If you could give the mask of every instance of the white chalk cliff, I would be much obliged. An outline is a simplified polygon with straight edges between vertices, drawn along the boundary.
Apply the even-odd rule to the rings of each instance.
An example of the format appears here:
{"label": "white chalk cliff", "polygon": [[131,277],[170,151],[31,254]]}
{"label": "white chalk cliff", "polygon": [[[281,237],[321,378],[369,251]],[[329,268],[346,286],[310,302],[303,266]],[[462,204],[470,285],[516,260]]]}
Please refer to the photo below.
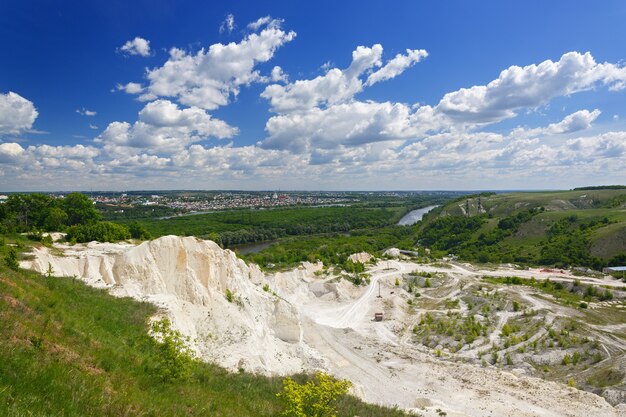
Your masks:
{"label": "white chalk cliff", "polygon": [[[106,287],[115,296],[129,296],[139,300],[151,302],[163,308],[163,313],[169,316],[174,327],[194,340],[193,347],[199,356],[233,370],[241,368],[254,372],[288,374],[323,366],[319,355],[303,341],[299,313],[289,302],[269,291],[264,291],[265,276],[256,265],[248,266],[231,251],[222,249],[213,242],[190,237],[167,236],[135,246],[124,244],[104,244],[94,243],[64,248],[64,256],[56,256],[46,248],[35,248],[33,260],[24,262],[23,266],[45,274],[51,265],[55,276],[75,276],[93,286]],[[232,292],[232,301],[227,300],[226,291]]]}

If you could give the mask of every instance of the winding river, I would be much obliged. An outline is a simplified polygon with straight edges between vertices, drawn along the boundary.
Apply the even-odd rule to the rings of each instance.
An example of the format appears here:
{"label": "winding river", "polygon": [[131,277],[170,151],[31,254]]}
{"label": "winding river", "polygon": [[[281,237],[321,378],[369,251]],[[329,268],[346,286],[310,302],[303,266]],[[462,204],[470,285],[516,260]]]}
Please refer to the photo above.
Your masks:
{"label": "winding river", "polygon": [[435,208],[439,205],[433,205],[425,207],[416,209],[408,213],[403,217],[402,217],[398,223],[398,225],[403,226],[407,226],[412,225],[421,220],[424,215],[429,212]]}

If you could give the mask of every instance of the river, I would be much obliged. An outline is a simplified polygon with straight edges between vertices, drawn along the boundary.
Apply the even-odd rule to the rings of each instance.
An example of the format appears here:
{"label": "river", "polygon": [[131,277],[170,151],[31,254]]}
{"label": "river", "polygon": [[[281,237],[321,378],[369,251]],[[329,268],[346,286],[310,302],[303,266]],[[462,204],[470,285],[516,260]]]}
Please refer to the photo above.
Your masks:
{"label": "river", "polygon": [[242,255],[259,252],[262,250],[267,248],[276,243],[276,239],[272,241],[268,241],[236,245],[227,249],[236,250]]}
{"label": "river", "polygon": [[403,217],[402,217],[398,223],[398,225],[403,226],[407,226],[412,225],[416,223],[421,220],[424,215],[429,212],[435,208],[439,205],[433,205],[422,208],[416,209],[408,213]]}

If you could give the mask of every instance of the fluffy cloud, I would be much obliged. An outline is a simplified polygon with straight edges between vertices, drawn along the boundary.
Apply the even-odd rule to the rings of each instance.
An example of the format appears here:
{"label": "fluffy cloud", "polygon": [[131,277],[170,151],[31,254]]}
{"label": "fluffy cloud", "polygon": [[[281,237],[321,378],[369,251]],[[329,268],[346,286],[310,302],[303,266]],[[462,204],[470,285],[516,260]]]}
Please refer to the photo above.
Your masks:
{"label": "fluffy cloud", "polygon": [[150,41],[147,40],[140,37],[135,37],[134,39],[126,42],[120,49],[123,53],[130,55],[136,55],[144,57],[149,57],[151,52],[150,47]]}
{"label": "fluffy cloud", "polygon": [[556,62],[547,60],[537,65],[533,64],[524,67],[512,66],[501,72],[499,77],[486,85],[462,89],[446,94],[436,107],[436,111],[441,113],[460,123],[476,124],[493,123],[516,116],[516,111],[523,108],[533,108],[546,103],[556,97],[568,95],[593,88],[597,84],[608,85],[611,90],[622,89],[626,78],[626,68],[609,63],[597,64],[590,53],[569,52],[565,54]]}
{"label": "fluffy cloud", "polygon": [[352,101],[347,103],[332,105],[325,109],[315,108],[305,112],[294,112],[271,117],[266,124],[267,138],[258,143],[262,148],[288,149],[294,152],[308,151],[315,148],[330,148],[342,145],[353,146],[383,141],[414,138],[438,126],[436,116],[432,114],[432,108],[428,107],[413,109],[404,104],[387,102],[381,103],[369,101],[368,102]]}
{"label": "fluffy cloud", "polygon": [[100,151],[96,148],[92,146],[77,145],[69,146],[52,146],[43,144],[45,145],[34,146],[30,146],[26,149],[29,154],[38,158],[74,159],[83,160],[87,160],[92,159],[99,155]]}
{"label": "fluffy cloud", "polygon": [[130,82],[126,84],[117,84],[114,91],[116,90],[118,91],[122,91],[128,94],[139,94],[143,92],[144,90],[143,86],[138,83]]}
{"label": "fluffy cloud", "polygon": [[578,111],[567,116],[559,123],[550,124],[548,127],[548,132],[557,134],[574,132],[590,128],[593,123],[601,113],[600,109],[596,109],[591,112],[587,110]]}
{"label": "fluffy cloud", "polygon": [[626,132],[620,131],[618,132],[609,132],[593,137],[582,137],[568,140],[565,145],[569,153],[585,159],[585,162],[591,162],[598,158],[626,158]]}
{"label": "fluffy cloud", "polygon": [[2,143],[0,146],[0,160],[9,170],[20,173],[22,175],[37,174],[45,171],[50,174],[54,171],[72,171],[89,169],[93,169],[95,165],[93,161],[100,153],[100,149],[90,146],[77,145],[71,146],[51,146],[47,145],[29,146],[25,149],[20,145],[16,143]]}
{"label": "fluffy cloud", "polygon": [[[403,103],[357,101],[353,97],[367,86],[396,77],[408,68],[428,55],[425,50],[407,50],[406,55],[398,54],[383,66],[382,61],[383,46],[376,44],[371,47],[359,46],[353,51],[351,64],[345,69],[331,68],[325,74],[308,80],[300,80],[284,85],[272,84],[260,95],[270,101],[271,110],[279,114],[270,118],[266,124],[267,137],[258,145],[267,149],[287,149],[293,152],[307,152],[318,148],[327,149],[325,155],[330,155],[329,149],[343,146],[348,147],[377,142],[413,138],[437,127],[437,117],[429,106],[413,108]],[[318,161],[328,159],[319,153],[312,159]]]}
{"label": "fluffy cloud", "polygon": [[[103,143],[110,150],[126,147],[146,149],[148,153],[176,152],[193,143],[205,140],[211,137],[219,139],[231,138],[237,134],[238,130],[221,120],[213,118],[202,109],[195,107],[180,109],[176,104],[166,100],[157,100],[146,105],[139,113],[138,120],[132,125],[126,122],[111,122],[104,132],[96,138],[96,142]],[[121,153],[127,152],[122,150]]]}
{"label": "fluffy cloud", "polygon": [[365,71],[379,64],[382,53],[382,45],[376,44],[371,48],[360,46],[353,52],[351,65],[345,71],[337,68],[330,69],[325,75],[309,80],[299,80],[284,86],[276,84],[266,87],[261,96],[269,100],[273,111],[282,113],[287,112],[306,110],[322,105],[331,105],[343,102],[350,99],[363,89],[363,83],[359,77]]}
{"label": "fluffy cloud", "polygon": [[[534,108],[554,98],[593,88],[597,85],[607,85],[612,91],[620,87],[621,80],[626,78],[626,68],[608,63],[598,64],[589,53],[583,54],[572,52],[564,54],[558,62],[546,61],[524,67],[513,66],[501,72],[499,78],[484,86],[465,88],[445,94],[437,105],[408,105],[401,103],[360,102],[353,97],[367,86],[392,78],[428,55],[425,50],[407,50],[406,55],[400,54],[381,66],[382,46],[376,44],[371,48],[359,47],[354,51],[351,65],[345,70],[333,68],[323,75],[307,80],[300,80],[284,85],[269,85],[261,95],[270,101],[272,111],[278,113],[266,122],[267,137],[258,144],[264,148],[288,149],[294,152],[305,152],[317,148],[329,149],[333,147],[352,146],[399,139],[418,140],[433,134],[448,132],[461,133],[476,130],[493,123],[516,116],[520,109]],[[589,128],[600,114],[600,109],[591,111],[582,110],[568,116],[560,122],[536,129],[516,129],[512,135],[523,137],[565,134]]]}
{"label": "fluffy cloud", "polygon": [[180,103],[209,110],[228,104],[230,97],[238,94],[240,86],[265,80],[254,66],[270,60],[278,48],[295,38],[295,32],[287,32],[282,29],[279,21],[273,20],[264,24],[263,29],[260,33],[251,33],[238,43],[230,43],[226,45],[219,43],[211,45],[207,50],[202,49],[195,54],[190,54],[178,48],[171,48],[169,59],[163,66],[148,70],[146,76],[149,82],[141,99],[152,100],[158,97],[176,98]]}
{"label": "fluffy cloud", "polygon": [[30,101],[13,92],[9,92],[6,94],[0,94],[0,136],[8,134],[19,134],[32,128],[34,122],[38,115],[38,113],[33,103]]}
{"label": "fluffy cloud", "polygon": [[273,112],[287,113],[344,103],[351,100],[367,86],[396,77],[412,65],[428,55],[425,50],[408,50],[406,55],[399,54],[376,71],[372,72],[373,68],[381,67],[383,48],[380,44],[376,44],[371,47],[359,46],[352,52],[352,61],[349,67],[345,69],[331,68],[325,74],[309,80],[299,80],[283,86],[275,84],[266,87],[261,96],[269,100]]}
{"label": "fluffy cloud", "polygon": [[0,162],[5,163],[13,163],[17,162],[19,158],[24,152],[22,146],[17,143],[0,143]]}
{"label": "fluffy cloud", "polygon": [[272,69],[271,73],[270,78],[272,82],[288,82],[288,76],[285,74],[280,66],[276,66]]}
{"label": "fluffy cloud", "polygon": [[406,49],[407,55],[398,54],[381,68],[368,76],[367,83],[368,86],[383,81],[394,78],[404,72],[408,68],[417,63],[428,56],[427,51],[422,49],[418,50],[414,50]]}
{"label": "fluffy cloud", "polygon": [[566,116],[564,119],[559,122],[550,124],[545,127],[531,129],[517,128],[512,131],[512,136],[523,137],[528,137],[542,135],[554,135],[571,133],[583,130],[589,129],[597,118],[602,113],[598,108],[592,111],[586,110],[581,110]]}
{"label": "fluffy cloud", "polygon": [[[586,131],[600,118],[600,109],[580,110],[541,126],[488,131],[487,126],[550,102],[553,98],[604,85],[613,92],[624,87],[624,68],[610,63],[598,64],[590,54],[567,53],[557,62],[548,61],[524,67],[510,67],[491,83],[446,93],[438,104],[426,105],[358,100],[356,96],[370,85],[394,78],[427,56],[426,50],[409,50],[384,62],[382,45],[355,48],[348,68],[327,68],[322,76],[289,82],[281,67],[275,65],[269,74],[261,75],[255,66],[272,58],[276,49],[296,36],[281,29],[280,21],[265,17],[249,25],[247,29],[262,32],[249,34],[240,43],[216,44],[193,55],[173,48],[165,65],[147,72],[147,86],[132,82],[115,89],[142,96],[148,102],[132,122],[113,121],[95,140],[95,146],[80,145],[57,147],[45,145],[23,147],[17,143],[0,143],[0,186],[7,189],[26,185],[40,189],[53,181],[56,187],[75,188],[77,176],[101,188],[228,187],[265,188],[272,186],[311,188],[452,188],[485,187],[484,178],[490,178],[489,187],[540,187],[548,176],[551,184],[568,186],[595,178],[603,182],[620,182],[626,165],[626,131],[607,132],[596,125],[593,134]],[[255,145],[237,146],[231,141],[210,143],[208,139],[229,139],[238,135],[238,129],[208,114],[207,110],[227,104],[243,85],[254,82],[274,82],[262,94],[275,114],[266,121],[266,136]],[[31,103],[15,94],[0,95],[0,133],[18,133],[30,128],[37,115]],[[19,112],[33,116],[18,124]]]}
{"label": "fluffy cloud", "polygon": [[283,21],[276,20],[271,18],[271,16],[265,16],[260,18],[255,21],[248,24],[247,27],[249,30],[256,31],[260,28],[269,24],[274,21],[275,22],[281,22]]}

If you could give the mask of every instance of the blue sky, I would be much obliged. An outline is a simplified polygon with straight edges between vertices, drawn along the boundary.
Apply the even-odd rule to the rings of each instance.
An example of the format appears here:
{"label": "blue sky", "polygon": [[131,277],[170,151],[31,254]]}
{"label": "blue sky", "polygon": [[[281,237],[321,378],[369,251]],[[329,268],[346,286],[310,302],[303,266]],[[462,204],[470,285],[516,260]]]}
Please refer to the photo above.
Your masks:
{"label": "blue sky", "polygon": [[624,183],[626,160],[626,71],[625,67],[626,4],[620,2],[527,1],[522,6],[506,2],[328,1],[305,2],[105,1],[6,1],[0,7],[0,190],[175,189],[476,189],[563,188],[591,184]]}

